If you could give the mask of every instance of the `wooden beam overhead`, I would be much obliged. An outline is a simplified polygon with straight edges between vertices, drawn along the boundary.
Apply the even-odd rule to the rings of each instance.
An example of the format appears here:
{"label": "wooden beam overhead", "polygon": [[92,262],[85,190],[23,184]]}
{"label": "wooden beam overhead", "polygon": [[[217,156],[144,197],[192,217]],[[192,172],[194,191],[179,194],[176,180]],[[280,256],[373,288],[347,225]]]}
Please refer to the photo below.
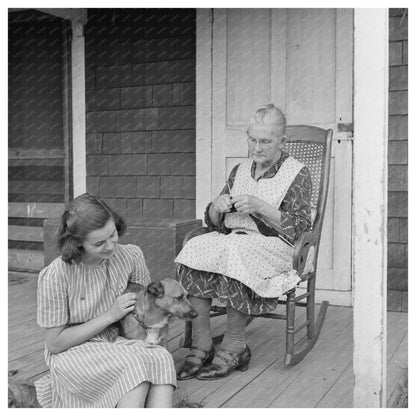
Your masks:
{"label": "wooden beam overhead", "polygon": [[87,22],[87,9],[83,8],[37,8],[36,10],[65,19],[71,21],[77,21],[85,25]]}

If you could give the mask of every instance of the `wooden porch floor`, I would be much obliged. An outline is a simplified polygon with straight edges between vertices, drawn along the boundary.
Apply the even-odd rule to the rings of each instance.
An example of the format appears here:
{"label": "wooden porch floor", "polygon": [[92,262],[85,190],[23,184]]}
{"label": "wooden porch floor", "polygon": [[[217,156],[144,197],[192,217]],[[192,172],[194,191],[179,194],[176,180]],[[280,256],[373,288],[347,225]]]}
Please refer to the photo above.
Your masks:
{"label": "wooden porch floor", "polygon": [[[176,401],[183,400],[211,408],[221,407],[230,408],[256,408],[279,407],[288,408],[337,407],[348,408],[353,406],[353,381],[352,358],[353,347],[352,330],[352,308],[330,306],[320,337],[314,348],[304,360],[295,366],[284,366],[283,361],[285,343],[284,322],[259,318],[254,320],[247,328],[248,342],[253,354],[252,362],[247,372],[236,372],[226,379],[206,382],[195,380],[181,381],[176,392]],[[32,382],[47,371],[43,355],[44,346],[43,331],[36,325],[36,283],[37,279],[36,275],[9,273],[8,360],[9,371],[17,371],[13,378],[17,380],[28,380]],[[399,390],[399,383],[402,379],[408,364],[407,329],[407,313],[388,312],[387,351],[387,388],[388,408],[393,405]],[[172,353],[176,363],[180,365],[187,350],[178,346],[183,330],[183,323],[177,320],[169,332],[169,349]],[[220,334],[224,329],[225,320],[223,316],[212,319],[212,326],[214,335]],[[303,312],[298,314],[298,319],[302,318]]]}

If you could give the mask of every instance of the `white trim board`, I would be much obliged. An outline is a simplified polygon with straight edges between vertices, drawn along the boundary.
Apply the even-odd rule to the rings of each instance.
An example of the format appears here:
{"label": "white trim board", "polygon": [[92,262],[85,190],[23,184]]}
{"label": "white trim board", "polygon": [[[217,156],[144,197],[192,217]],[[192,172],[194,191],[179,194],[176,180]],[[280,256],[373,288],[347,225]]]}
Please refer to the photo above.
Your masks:
{"label": "white trim board", "polygon": [[353,234],[352,257],[353,283],[354,296],[353,300],[354,354],[353,359],[354,381],[354,407],[386,407],[386,345],[387,255],[387,195],[388,107],[389,9],[354,9],[354,134],[353,163]]}

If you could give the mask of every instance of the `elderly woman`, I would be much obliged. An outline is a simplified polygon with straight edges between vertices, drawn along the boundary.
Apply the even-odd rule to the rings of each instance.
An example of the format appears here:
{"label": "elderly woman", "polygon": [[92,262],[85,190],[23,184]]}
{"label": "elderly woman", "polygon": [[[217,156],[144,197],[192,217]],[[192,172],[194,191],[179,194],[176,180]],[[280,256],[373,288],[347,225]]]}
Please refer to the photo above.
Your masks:
{"label": "elderly woman", "polygon": [[[256,315],[274,310],[277,305],[278,297],[296,286],[300,279],[292,267],[293,244],[301,232],[310,228],[310,200],[312,187],[310,174],[307,167],[284,152],[286,121],[284,114],[271,103],[258,109],[251,118],[247,133],[249,156],[247,160],[234,167],[221,194],[208,205],[204,217],[210,232],[189,240],[176,259],[180,281],[190,294],[190,300],[199,315],[192,323],[193,331],[192,348],[177,373],[178,379],[189,379],[195,377],[202,380],[216,379],[228,376],[235,369],[243,371],[247,369],[251,358],[251,353],[245,338],[245,329],[248,315]],[[213,297],[227,306],[227,324],[224,338],[219,351],[215,353],[211,335],[209,314]]]}

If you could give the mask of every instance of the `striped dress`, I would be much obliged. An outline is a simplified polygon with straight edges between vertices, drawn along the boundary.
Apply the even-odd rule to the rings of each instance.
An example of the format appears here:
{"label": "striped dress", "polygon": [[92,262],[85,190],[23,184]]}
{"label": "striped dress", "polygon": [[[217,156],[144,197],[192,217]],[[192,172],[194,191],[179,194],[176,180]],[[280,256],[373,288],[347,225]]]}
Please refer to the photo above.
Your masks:
{"label": "striped dress", "polygon": [[[42,407],[66,408],[79,407],[115,407],[122,396],[143,382],[147,381],[154,384],[170,384],[176,386],[176,374],[171,354],[163,347],[136,340],[129,340],[119,336],[111,343],[115,329],[110,326],[86,342],[57,354],[52,354],[45,347],[45,358],[50,372],[35,383],[38,400]],[[81,263],[69,265],[58,258],[40,272],[38,283],[38,298],[37,321],[39,326],[47,328],[79,324],[87,321],[107,311],[118,296],[122,294],[129,280],[146,286],[151,280],[141,249],[134,245],[122,245],[118,244],[113,255],[98,266],[86,266]]]}

